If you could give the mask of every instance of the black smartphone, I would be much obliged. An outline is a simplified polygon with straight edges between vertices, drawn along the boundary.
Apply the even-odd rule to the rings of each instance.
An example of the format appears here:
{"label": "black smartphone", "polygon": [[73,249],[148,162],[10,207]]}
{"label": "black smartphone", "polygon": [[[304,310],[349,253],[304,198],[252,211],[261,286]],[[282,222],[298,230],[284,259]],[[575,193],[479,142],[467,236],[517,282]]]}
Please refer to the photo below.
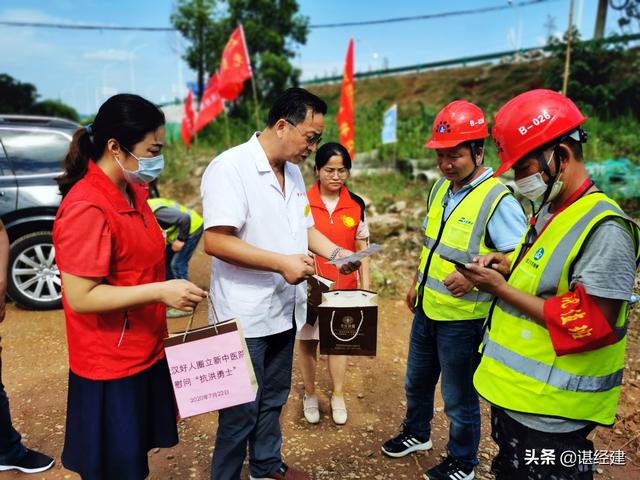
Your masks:
{"label": "black smartphone", "polygon": [[466,269],[465,263],[461,262],[457,260],[446,257],[447,256],[440,255],[440,257],[444,260],[454,264],[455,265],[461,268]]}

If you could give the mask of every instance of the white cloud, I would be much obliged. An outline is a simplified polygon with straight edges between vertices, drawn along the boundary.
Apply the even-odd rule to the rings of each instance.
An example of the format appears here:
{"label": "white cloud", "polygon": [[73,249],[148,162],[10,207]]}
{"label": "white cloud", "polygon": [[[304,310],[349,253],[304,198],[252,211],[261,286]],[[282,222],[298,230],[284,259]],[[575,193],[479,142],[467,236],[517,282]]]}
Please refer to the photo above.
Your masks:
{"label": "white cloud", "polygon": [[0,16],[4,21],[37,23],[78,23],[76,22],[72,22],[64,18],[54,16],[40,10],[28,9],[8,9],[0,12]]}
{"label": "white cloud", "polygon": [[122,62],[135,59],[135,57],[133,53],[129,51],[110,48],[95,51],[91,51],[83,54],[83,58],[90,60],[94,60],[116,62]]}
{"label": "white cloud", "polygon": [[[22,63],[28,58],[41,57],[53,54],[51,43],[44,41],[43,35],[39,35],[35,28],[29,27],[19,27],[5,26],[0,29],[0,50],[3,56],[3,60],[6,64],[17,63]],[[21,22],[45,22],[49,23],[61,21],[58,19],[38,10],[16,9],[11,9],[0,12],[0,18],[6,21]]]}

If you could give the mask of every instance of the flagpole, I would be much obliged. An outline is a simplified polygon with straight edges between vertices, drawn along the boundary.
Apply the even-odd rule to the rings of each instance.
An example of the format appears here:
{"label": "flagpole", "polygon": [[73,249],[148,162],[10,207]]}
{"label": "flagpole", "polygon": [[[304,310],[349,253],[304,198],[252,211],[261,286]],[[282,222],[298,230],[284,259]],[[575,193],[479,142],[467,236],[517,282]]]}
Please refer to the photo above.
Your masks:
{"label": "flagpole", "polygon": [[226,109],[225,108],[224,114],[225,130],[226,144],[227,148],[231,148],[230,131],[229,127],[228,114]]}
{"label": "flagpole", "polygon": [[565,59],[563,78],[562,93],[565,97],[567,94],[568,84],[570,73],[570,62],[572,43],[572,38],[573,16],[573,12],[574,0],[570,1],[568,22],[569,22],[567,33],[567,41]]}
{"label": "flagpole", "polygon": [[253,95],[255,107],[256,128],[258,132],[260,129],[259,110],[259,106],[257,98],[257,94],[255,82],[253,72],[252,73],[251,81],[252,85]]}
{"label": "flagpole", "polygon": [[257,96],[257,92],[255,80],[255,74],[251,65],[250,56],[247,45],[243,27],[241,23],[237,24],[240,27],[241,35],[244,47],[247,53],[249,68],[251,71],[251,80],[255,111],[256,126],[256,130],[260,130],[259,110],[259,106]]}

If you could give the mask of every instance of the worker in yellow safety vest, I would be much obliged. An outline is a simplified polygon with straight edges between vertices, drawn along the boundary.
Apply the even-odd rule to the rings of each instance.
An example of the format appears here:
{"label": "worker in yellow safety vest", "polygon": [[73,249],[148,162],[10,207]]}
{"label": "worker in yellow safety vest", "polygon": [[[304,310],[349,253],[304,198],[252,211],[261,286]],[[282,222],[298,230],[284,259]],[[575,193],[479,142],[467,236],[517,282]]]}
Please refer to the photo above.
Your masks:
{"label": "worker in yellow safety vest", "polygon": [[445,479],[468,480],[474,478],[481,427],[479,400],[471,382],[480,357],[478,351],[482,335],[482,326],[494,296],[479,291],[456,270],[453,262],[468,263],[474,256],[497,252],[514,251],[527,226],[523,209],[507,188],[493,177],[493,169],[483,166],[484,140],[488,135],[487,121],[481,109],[462,99],[449,104],[436,115],[431,138],[425,146],[436,150],[437,162],[443,177],[433,185],[428,196],[426,217],[424,223],[424,239],[417,272],[407,295],[407,305],[414,315],[411,333],[405,384],[407,407],[401,432],[382,446],[382,452],[391,457],[402,457],[412,452],[431,448],[431,422],[434,411],[434,391],[442,372],[441,392],[450,424],[447,459],[427,471],[424,477],[433,480]]}
{"label": "worker in yellow safety vest", "polygon": [[624,365],[628,307],[640,255],[640,231],[615,202],[599,191],[589,177],[583,162],[582,145],[587,139],[581,126],[586,119],[570,99],[550,90],[533,90],[517,96],[504,105],[496,115],[492,134],[501,162],[497,176],[513,168],[518,191],[532,201],[533,213],[528,231],[511,258],[496,253],[480,256],[458,270],[481,290],[496,296],[488,317],[482,359],[474,377],[474,384],[479,394],[492,405],[492,436],[500,448],[491,467],[498,480],[539,478],[591,479],[594,462],[593,444],[586,436],[598,424],[611,426],[614,422]]}
{"label": "worker in yellow safety vest", "polygon": [[[175,201],[165,198],[160,197],[156,198],[149,198],[147,201],[165,235],[166,241],[165,257],[166,273],[167,279],[182,279],[189,280],[188,265],[191,258],[203,233],[203,217],[194,210],[186,207]],[[174,309],[169,309],[166,315],[170,318],[184,316],[184,312]]]}

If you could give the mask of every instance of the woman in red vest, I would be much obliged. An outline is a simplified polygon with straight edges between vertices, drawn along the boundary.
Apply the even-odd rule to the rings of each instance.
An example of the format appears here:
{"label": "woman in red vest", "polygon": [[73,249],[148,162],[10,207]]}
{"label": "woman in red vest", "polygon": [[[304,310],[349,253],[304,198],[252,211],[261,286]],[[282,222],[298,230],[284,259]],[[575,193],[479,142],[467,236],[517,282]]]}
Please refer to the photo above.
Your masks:
{"label": "woman in red vest", "polygon": [[[329,142],[319,148],[315,157],[315,171],[318,179],[307,193],[316,228],[337,245],[352,251],[360,251],[367,247],[369,234],[365,218],[365,205],[362,199],[348,190],[344,183],[349,174],[352,164],[348,151],[339,143]],[[305,387],[303,407],[305,417],[309,423],[318,423],[320,418],[317,396],[315,392],[315,382],[319,336],[317,319],[308,319],[308,322],[298,334],[299,344],[298,360]],[[342,355],[329,355],[328,359],[329,371],[333,385],[331,401],[332,417],[335,423],[341,425],[347,422],[347,411],[343,394],[343,386],[347,363],[347,357]],[[347,275],[339,274],[335,266],[327,264],[327,260],[316,256],[315,261],[317,274],[334,281],[333,289],[369,289],[369,277],[368,260],[364,259],[358,272]]]}
{"label": "woman in red vest", "polygon": [[53,234],[57,264],[61,273],[69,358],[67,419],[62,463],[67,469],[77,472],[85,480],[141,480],[149,475],[147,451],[156,447],[170,447],[178,442],[174,398],[162,340],[167,334],[166,305],[191,312],[207,293],[186,280],[165,281],[164,237],[147,202],[147,192],[141,185],[152,180],[161,172],[164,161],[161,153],[165,140],[164,115],[155,105],[136,95],[121,94],[111,97],[100,107],[93,124],[76,131],[64,162],[64,172],[58,181],[63,198],[54,225]]}

